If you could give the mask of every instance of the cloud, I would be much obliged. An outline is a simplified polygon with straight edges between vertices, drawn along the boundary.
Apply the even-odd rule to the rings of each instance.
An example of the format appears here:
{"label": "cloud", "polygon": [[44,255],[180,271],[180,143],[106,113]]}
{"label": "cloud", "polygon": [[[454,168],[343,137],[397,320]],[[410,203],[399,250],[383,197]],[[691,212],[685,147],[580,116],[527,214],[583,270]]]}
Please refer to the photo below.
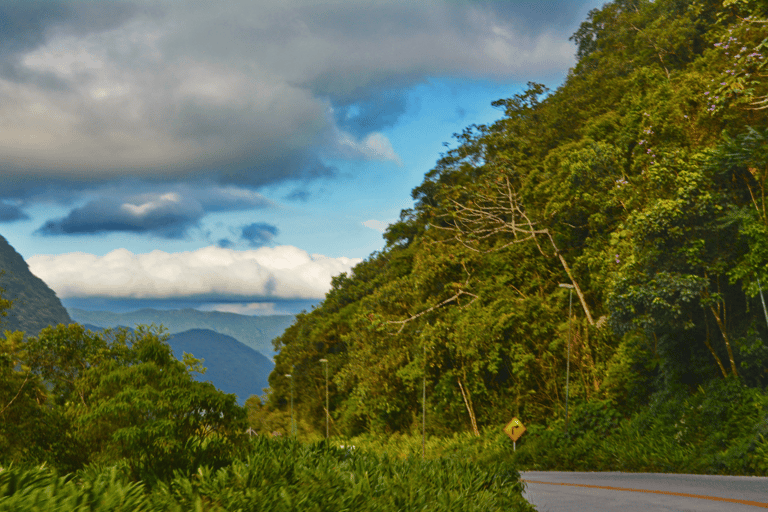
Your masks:
{"label": "cloud", "polygon": [[306,252],[293,246],[263,247],[255,250],[239,251],[212,246],[190,252],[170,253],[157,250],[144,254],[134,254],[125,249],[119,249],[102,256],[78,252],[55,255],[36,255],[27,260],[31,271],[43,280],[63,299],[75,297],[98,297],[132,299],[175,299],[184,298],[210,302],[242,302],[275,301],[281,299],[320,299],[329,290],[332,276],[350,271],[362,259],[341,257],[333,258]]}
{"label": "cloud", "polygon": [[21,210],[17,204],[8,203],[0,200],[0,223],[8,222],[12,222],[20,220],[25,220],[29,218],[27,214]]}
{"label": "cloud", "polygon": [[350,134],[342,133],[338,133],[337,144],[335,151],[336,155],[351,158],[359,157],[371,160],[390,161],[403,165],[387,137],[380,133],[374,132],[365,137],[363,140],[355,140]]}
{"label": "cloud", "polygon": [[385,232],[390,223],[386,221],[372,220],[369,220],[362,222],[363,226],[383,233]]}
{"label": "cloud", "polygon": [[274,315],[293,314],[284,308],[276,308],[277,304],[273,302],[258,302],[256,303],[220,303],[206,304],[198,308],[200,311],[213,311],[253,316]]}
{"label": "cloud", "polygon": [[279,232],[278,228],[269,224],[263,223],[254,223],[242,227],[241,234],[241,239],[246,240],[251,247],[259,247],[270,243]]}
{"label": "cloud", "polygon": [[125,192],[126,189],[100,190],[97,198],[72,209],[67,216],[47,221],[37,230],[38,234],[49,236],[83,234],[97,234],[107,232],[122,232],[145,233],[171,239],[184,237],[191,228],[198,226],[201,219],[209,212],[243,210],[267,207],[271,204],[258,193],[233,187],[195,187],[188,185],[179,185],[162,192]]}
{"label": "cloud", "polygon": [[[27,1],[0,7],[2,49],[0,53],[0,170],[16,179],[13,186],[0,190],[1,197],[19,197],[45,180],[65,182],[72,188],[105,185],[130,177],[137,180],[171,183],[204,176],[213,182],[253,188],[292,180],[300,182],[334,175],[335,170],[323,162],[331,158],[398,161],[396,150],[380,131],[395,124],[406,108],[405,91],[431,77],[526,81],[563,73],[573,62],[574,47],[557,29],[570,22],[582,2],[560,2],[353,0],[318,2],[307,0],[233,0],[219,4],[194,0],[147,0],[100,2],[46,2],[44,8]],[[144,230],[146,225],[110,210],[110,224],[88,226],[79,219],[107,206],[96,201],[89,208],[53,222],[46,232],[113,227],[129,230]],[[177,224],[187,213],[176,211],[165,203],[169,222]]]}

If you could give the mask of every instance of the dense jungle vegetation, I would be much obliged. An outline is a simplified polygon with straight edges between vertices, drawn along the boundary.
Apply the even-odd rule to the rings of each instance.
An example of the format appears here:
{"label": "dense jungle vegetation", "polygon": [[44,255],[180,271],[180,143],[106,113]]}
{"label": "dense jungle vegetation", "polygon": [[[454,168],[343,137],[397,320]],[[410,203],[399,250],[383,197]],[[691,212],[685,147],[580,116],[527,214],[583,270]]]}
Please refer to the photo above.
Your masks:
{"label": "dense jungle vegetation", "polygon": [[[271,393],[261,408],[263,420],[287,412],[291,398],[303,433],[325,431],[325,363],[329,373],[331,433],[349,435],[420,432],[422,421],[422,387],[426,381],[426,424],[431,436],[498,428],[514,416],[533,426],[526,442],[548,453],[564,440],[566,370],[570,362],[571,442],[588,432],[599,438],[633,423],[634,433],[621,431],[626,439],[658,434],[694,458],[707,450],[706,461],[690,462],[702,471],[766,472],[768,321],[762,285],[768,286],[768,215],[765,208],[768,173],[767,2],[754,0],[617,0],[593,11],[573,36],[579,61],[556,91],[532,82],[523,93],[495,102],[504,116],[492,125],[469,126],[412,193],[415,202],[385,234],[386,247],[354,268],[353,274],[338,276],[321,306],[303,314],[275,343],[279,353],[270,381]],[[612,462],[608,447],[601,467],[674,468],[676,463],[653,465],[651,451],[628,463]],[[529,453],[528,463],[554,467],[579,458],[558,450],[550,463]],[[744,462],[740,469],[721,461],[722,457]],[[722,455],[738,443],[742,452]]]}
{"label": "dense jungle vegetation", "polygon": [[[393,496],[400,510],[523,510],[515,467],[768,474],[768,317],[762,285],[768,286],[768,81],[768,4],[763,0],[615,0],[593,11],[573,36],[579,61],[556,91],[532,82],[523,93],[495,102],[504,114],[495,124],[468,127],[413,192],[415,203],[385,232],[386,247],[355,267],[353,274],[337,276],[322,305],[304,313],[275,341],[276,363],[266,397],[251,397],[241,409],[232,396],[190,377],[202,368],[199,359],[175,360],[161,330],[150,328],[94,334],[75,324],[46,328],[34,337],[7,331],[0,346],[0,510],[61,507],[73,510],[174,510],[293,509],[390,510]],[[500,428],[515,415],[529,428],[513,454]],[[318,441],[325,433],[327,417],[331,434],[351,450],[323,441],[302,444],[288,438],[295,423],[299,441]],[[246,428],[261,433],[278,431],[283,436],[248,438]],[[565,421],[566,371],[569,375],[569,419]],[[428,436],[425,448],[417,436],[424,420]],[[13,306],[0,295],[0,314]],[[324,407],[328,371],[329,415]]]}
{"label": "dense jungle vegetation", "polygon": [[[436,453],[432,442],[428,459],[393,449],[361,450],[332,441],[307,443],[290,436],[253,435],[246,422],[246,409],[237,405],[236,396],[216,389],[211,383],[193,380],[192,373],[204,371],[200,361],[185,353],[182,361],[176,360],[161,328],[139,326],[136,330],[119,329],[93,333],[76,323],[43,329],[36,337],[6,330],[0,348],[0,511],[44,510],[115,511],[353,510],[358,511],[529,511],[534,509],[522,498],[520,476],[509,457],[488,457],[478,443],[454,443],[453,454]],[[14,305],[0,294],[0,316]]]}

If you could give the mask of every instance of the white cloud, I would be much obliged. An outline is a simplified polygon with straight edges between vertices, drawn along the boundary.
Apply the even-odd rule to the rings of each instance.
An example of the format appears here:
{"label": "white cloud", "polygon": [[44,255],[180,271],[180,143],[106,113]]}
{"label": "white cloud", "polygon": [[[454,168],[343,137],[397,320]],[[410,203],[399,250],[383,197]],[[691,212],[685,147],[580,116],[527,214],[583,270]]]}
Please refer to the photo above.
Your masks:
{"label": "white cloud", "polygon": [[218,303],[206,304],[196,308],[202,311],[212,311],[252,316],[264,316],[286,314],[291,314],[280,309],[276,308],[277,303],[271,302],[260,302],[256,303]]}
{"label": "white cloud", "polygon": [[376,158],[384,160],[390,160],[402,165],[402,162],[399,157],[395,152],[388,138],[379,132],[369,134],[363,142],[363,145],[366,151],[372,158]]}
{"label": "white cloud", "polygon": [[245,251],[208,247],[189,252],[169,253],[157,250],[144,254],[134,254],[125,249],[119,249],[102,256],[79,252],[56,255],[37,255],[28,259],[30,270],[49,285],[61,298],[80,297],[106,297],[115,298],[160,299],[207,296],[223,298],[239,298],[320,299],[330,289],[331,277],[351,270],[362,259],[345,257],[333,258],[306,252],[291,245]]}
{"label": "white cloud", "polygon": [[351,134],[339,130],[337,133],[337,150],[330,153],[339,156],[349,158],[363,158],[371,160],[390,161],[402,166],[402,161],[396,153],[389,139],[383,134],[379,132],[375,132],[368,135],[361,141],[357,141]]}
{"label": "white cloud", "polygon": [[390,223],[390,222],[386,221],[374,220],[373,219],[362,222],[363,226],[383,233],[385,232]]}

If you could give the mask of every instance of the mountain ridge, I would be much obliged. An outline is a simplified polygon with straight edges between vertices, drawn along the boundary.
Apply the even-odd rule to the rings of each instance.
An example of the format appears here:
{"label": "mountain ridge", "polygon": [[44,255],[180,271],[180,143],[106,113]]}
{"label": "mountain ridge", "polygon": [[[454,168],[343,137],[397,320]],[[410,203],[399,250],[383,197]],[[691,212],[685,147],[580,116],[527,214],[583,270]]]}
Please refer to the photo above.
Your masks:
{"label": "mountain ridge", "polygon": [[202,364],[206,369],[205,374],[192,374],[197,381],[208,381],[222,391],[236,395],[241,406],[250,395],[262,395],[264,389],[269,387],[268,376],[274,366],[269,358],[234,338],[209,329],[193,329],[171,335],[168,342],[176,358],[182,360],[185,352],[203,360]]}
{"label": "mountain ridge", "polygon": [[249,316],[226,312],[204,312],[189,308],[177,310],[161,310],[146,308],[128,313],[114,313],[106,311],[88,311],[76,308],[68,308],[69,313],[75,321],[94,325],[104,328],[108,327],[127,326],[134,327],[138,324],[150,324],[163,325],[171,335],[193,329],[208,329],[233,338],[269,358],[273,358],[276,353],[272,344],[272,340],[282,334],[294,321],[294,315],[279,315]]}
{"label": "mountain ridge", "polygon": [[41,329],[50,325],[65,324],[71,323],[72,319],[52,289],[42,280],[33,274],[23,258],[4,237],[0,235],[0,271],[5,271],[0,276],[0,288],[5,289],[2,293],[3,298],[13,300],[13,305],[4,317],[0,317],[0,330],[22,331],[29,335],[37,335]]}

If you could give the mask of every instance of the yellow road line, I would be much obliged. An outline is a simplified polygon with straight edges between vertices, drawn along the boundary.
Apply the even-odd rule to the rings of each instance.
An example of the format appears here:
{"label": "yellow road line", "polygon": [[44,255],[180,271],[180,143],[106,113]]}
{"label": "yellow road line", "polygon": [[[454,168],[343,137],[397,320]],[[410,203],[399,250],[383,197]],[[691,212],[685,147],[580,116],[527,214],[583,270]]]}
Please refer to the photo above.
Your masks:
{"label": "yellow road line", "polygon": [[611,490],[647,493],[693,498],[741,504],[764,508],[768,508],[768,503],[719,497],[663,491],[616,487],[569,483],[546,482],[529,480],[520,480],[526,483],[556,485]]}

